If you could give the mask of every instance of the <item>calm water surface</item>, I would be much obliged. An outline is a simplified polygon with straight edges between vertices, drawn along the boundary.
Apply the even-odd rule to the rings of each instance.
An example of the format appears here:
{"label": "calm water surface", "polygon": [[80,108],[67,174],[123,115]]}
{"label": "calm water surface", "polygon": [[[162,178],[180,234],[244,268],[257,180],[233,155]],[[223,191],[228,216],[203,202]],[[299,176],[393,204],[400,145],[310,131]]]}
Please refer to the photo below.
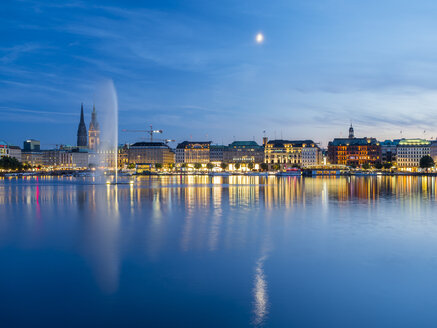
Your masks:
{"label": "calm water surface", "polygon": [[437,180],[433,178],[405,177],[309,178],[211,177],[142,177],[132,185],[108,185],[72,178],[0,179],[0,327],[435,327],[437,322]]}

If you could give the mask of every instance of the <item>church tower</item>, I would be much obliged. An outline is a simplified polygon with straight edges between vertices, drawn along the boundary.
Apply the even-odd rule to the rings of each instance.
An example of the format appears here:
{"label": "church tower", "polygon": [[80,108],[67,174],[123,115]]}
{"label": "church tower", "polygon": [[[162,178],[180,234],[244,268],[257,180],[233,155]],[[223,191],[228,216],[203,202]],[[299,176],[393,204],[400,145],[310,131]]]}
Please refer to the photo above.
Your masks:
{"label": "church tower", "polygon": [[89,149],[92,150],[97,151],[98,148],[100,144],[100,129],[99,124],[97,120],[97,116],[95,108],[95,104],[93,107],[92,118],[89,127]]}
{"label": "church tower", "polygon": [[349,139],[353,139],[354,137],[354,130],[352,124],[351,125],[349,129]]}
{"label": "church tower", "polygon": [[81,111],[80,122],[78,127],[77,136],[77,146],[80,147],[87,147],[87,133],[86,126],[84,121],[83,104],[82,102],[81,107]]}

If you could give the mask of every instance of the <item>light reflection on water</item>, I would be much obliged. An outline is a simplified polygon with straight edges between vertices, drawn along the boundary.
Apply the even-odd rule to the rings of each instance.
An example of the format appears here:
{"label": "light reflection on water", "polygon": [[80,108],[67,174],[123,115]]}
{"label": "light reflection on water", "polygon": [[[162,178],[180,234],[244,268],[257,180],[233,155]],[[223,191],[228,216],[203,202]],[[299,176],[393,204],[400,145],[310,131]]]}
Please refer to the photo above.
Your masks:
{"label": "light reflection on water", "polygon": [[[412,268],[419,267],[431,277],[437,274],[437,223],[434,219],[437,181],[434,177],[341,177],[309,178],[175,176],[171,177],[137,177],[134,184],[109,185],[96,183],[86,179],[44,177],[0,180],[0,258],[7,272],[0,274],[1,282],[10,276],[28,278],[21,270],[39,273],[46,264],[55,268],[63,275],[49,277],[74,284],[83,297],[95,299],[96,313],[114,313],[113,321],[122,323],[131,315],[139,325],[175,326],[176,320],[189,320],[191,326],[282,326],[289,323],[299,326],[307,319],[315,326],[323,326],[316,317],[308,319],[310,312],[317,312],[325,324],[343,321],[344,325],[356,326],[353,318],[362,318],[363,326],[390,321],[375,308],[375,317],[363,314],[353,304],[348,293],[354,289],[355,299],[370,307],[376,296],[369,296],[360,285],[371,287],[383,280],[387,300],[401,308],[410,304],[398,296],[408,294],[406,290],[394,287],[385,275],[397,266],[399,283],[414,284],[410,287],[419,299],[424,292],[418,282],[408,281],[407,275],[417,274]],[[0,294],[7,295],[4,300],[13,305],[16,295],[23,297],[42,288],[37,281],[23,289],[10,290],[0,282]],[[431,294],[422,301],[422,310],[413,308],[424,320],[432,318],[426,311],[437,303]],[[106,297],[115,297],[121,307],[115,309],[107,302]],[[30,267],[21,267],[7,254],[13,254]],[[67,295],[66,302],[70,307],[78,306],[75,299]],[[29,254],[41,261],[41,265],[32,264],[25,254]],[[92,275],[96,291],[87,280],[87,271]],[[340,307],[348,308],[350,316],[341,314]],[[48,281],[45,286],[49,295],[54,293]],[[97,322],[106,322],[103,317],[96,317]],[[139,308],[148,310],[140,310],[131,304],[143,304]],[[352,275],[345,278],[342,274],[349,271]],[[344,287],[339,287],[339,279],[343,279]],[[389,307],[388,303],[381,303],[380,308]],[[131,303],[130,311],[122,310]]]}

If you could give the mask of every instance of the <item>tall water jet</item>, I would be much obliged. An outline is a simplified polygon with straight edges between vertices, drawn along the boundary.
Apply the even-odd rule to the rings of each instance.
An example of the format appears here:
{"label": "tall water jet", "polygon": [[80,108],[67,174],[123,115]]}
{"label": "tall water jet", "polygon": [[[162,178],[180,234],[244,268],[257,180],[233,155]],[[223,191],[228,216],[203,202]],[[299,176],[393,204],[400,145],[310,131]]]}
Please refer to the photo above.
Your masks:
{"label": "tall water jet", "polygon": [[100,144],[97,150],[100,166],[109,170],[114,169],[114,183],[118,183],[118,101],[115,87],[112,80],[106,80],[99,87],[96,94],[96,105],[98,108],[101,124],[101,137]]}

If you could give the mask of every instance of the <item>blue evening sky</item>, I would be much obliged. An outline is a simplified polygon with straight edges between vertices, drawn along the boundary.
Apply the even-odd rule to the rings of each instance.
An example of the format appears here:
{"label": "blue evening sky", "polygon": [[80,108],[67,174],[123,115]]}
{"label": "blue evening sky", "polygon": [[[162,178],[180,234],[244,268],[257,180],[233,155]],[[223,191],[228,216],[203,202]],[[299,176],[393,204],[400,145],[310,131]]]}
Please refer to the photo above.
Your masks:
{"label": "blue evening sky", "polygon": [[[216,143],[228,143],[234,140],[260,140],[265,129],[269,138],[313,139],[325,146],[327,141],[337,136],[346,136],[349,123],[354,122],[356,136],[372,136],[383,139],[404,137],[437,137],[437,1],[309,0],[260,1],[256,0],[186,1],[68,1],[2,0],[0,7],[0,138],[19,146],[26,137],[40,139],[45,146],[62,143],[75,144],[81,101],[85,104],[87,125],[93,101],[101,85],[112,79],[117,90],[120,110],[120,129],[141,129],[151,124],[164,131],[164,137],[178,140],[211,140]],[[144,135],[120,133],[120,142],[138,140]],[[265,43],[255,43],[255,36],[259,31],[265,35]]]}

